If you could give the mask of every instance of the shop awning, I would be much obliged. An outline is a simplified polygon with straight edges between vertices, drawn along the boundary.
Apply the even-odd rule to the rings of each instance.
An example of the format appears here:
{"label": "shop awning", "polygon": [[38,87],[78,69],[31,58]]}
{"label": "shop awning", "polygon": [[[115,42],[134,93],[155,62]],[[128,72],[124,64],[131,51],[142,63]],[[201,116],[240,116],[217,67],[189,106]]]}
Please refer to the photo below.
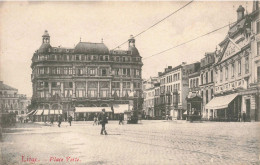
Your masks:
{"label": "shop awning", "polygon": [[27,116],[31,115],[37,111],[35,110],[34,110],[30,111],[30,112],[26,114]]}
{"label": "shop awning", "polygon": [[220,109],[227,108],[229,103],[233,100],[235,99],[235,97],[239,94],[235,93],[237,94],[232,94],[223,96],[215,97],[207,104],[205,105],[205,109]]}
{"label": "shop awning", "polygon": [[48,115],[49,114],[49,110],[44,110],[43,115]]}
{"label": "shop awning", "polygon": [[62,114],[62,110],[55,110],[55,114]]}
{"label": "shop awning", "polygon": [[117,114],[124,113],[124,112],[129,110],[129,105],[127,104],[115,104],[113,105],[114,113]]}
{"label": "shop awning", "polygon": [[32,115],[37,115],[35,114],[39,111],[37,110],[36,109]]}
{"label": "shop awning", "polygon": [[76,111],[75,109],[75,113],[79,113],[90,112],[102,112],[102,109],[105,109],[105,112],[112,112],[111,107],[75,107]]}
{"label": "shop awning", "polygon": [[37,115],[42,115],[43,111],[44,110],[36,110],[38,111],[34,114]]}

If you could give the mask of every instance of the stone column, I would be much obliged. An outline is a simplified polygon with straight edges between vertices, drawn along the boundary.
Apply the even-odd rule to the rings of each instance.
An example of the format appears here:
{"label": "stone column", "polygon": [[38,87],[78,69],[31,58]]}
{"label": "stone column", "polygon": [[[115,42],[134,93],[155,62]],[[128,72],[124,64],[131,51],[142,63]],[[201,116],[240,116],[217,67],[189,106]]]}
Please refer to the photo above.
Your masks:
{"label": "stone column", "polygon": [[120,80],[120,97],[122,97],[123,93],[123,82],[121,78]]}
{"label": "stone column", "polygon": [[64,97],[64,82],[61,82],[61,96]]}
{"label": "stone column", "polygon": [[100,84],[98,80],[98,90],[97,95],[99,96],[97,96],[99,99],[100,95]]}
{"label": "stone column", "polygon": [[86,85],[85,88],[86,86],[85,93],[85,97],[88,97],[88,81],[86,81]]}
{"label": "stone column", "polygon": [[130,83],[130,88],[132,93],[134,91],[133,82],[133,78]]}
{"label": "stone column", "polygon": [[47,82],[49,83],[49,95],[51,95],[51,82]]}
{"label": "stone column", "polygon": [[250,117],[251,121],[255,121],[256,117],[256,112],[255,114],[256,110],[256,101],[255,97],[257,97],[255,95],[251,95],[250,102]]}
{"label": "stone column", "polygon": [[110,83],[109,93],[109,97],[113,96],[112,95],[112,81],[110,79],[109,83]]}
{"label": "stone column", "polygon": [[76,95],[76,86],[74,80],[73,82],[73,96],[75,99]]}

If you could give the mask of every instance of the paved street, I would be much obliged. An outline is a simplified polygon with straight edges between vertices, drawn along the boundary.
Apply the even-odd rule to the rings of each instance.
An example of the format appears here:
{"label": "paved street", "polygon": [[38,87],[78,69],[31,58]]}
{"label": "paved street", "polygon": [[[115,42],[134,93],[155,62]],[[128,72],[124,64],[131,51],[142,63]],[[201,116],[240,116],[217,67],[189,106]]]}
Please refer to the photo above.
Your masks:
{"label": "paved street", "polygon": [[141,124],[133,125],[118,125],[118,121],[109,121],[107,128],[109,135],[100,135],[100,126],[93,126],[91,122],[74,122],[71,127],[66,123],[63,122],[61,128],[57,127],[57,122],[54,126],[44,125],[43,123],[27,124],[19,124],[14,128],[8,129],[4,129],[3,140],[1,144],[2,164],[28,164],[32,163],[39,164],[137,164],[220,164],[260,164],[260,146],[259,129],[260,123],[226,123],[216,122],[194,123],[187,123],[183,121],[142,121]]}

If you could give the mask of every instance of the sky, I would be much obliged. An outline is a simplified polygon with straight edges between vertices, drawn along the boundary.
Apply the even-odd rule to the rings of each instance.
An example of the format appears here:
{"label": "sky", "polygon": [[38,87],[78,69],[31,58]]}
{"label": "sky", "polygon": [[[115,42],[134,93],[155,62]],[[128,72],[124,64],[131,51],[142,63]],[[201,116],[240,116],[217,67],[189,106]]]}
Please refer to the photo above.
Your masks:
{"label": "sky", "polygon": [[[181,2],[176,1],[172,2],[160,2],[156,1],[152,2],[31,2],[27,1],[25,2],[0,2],[0,80],[9,85],[18,89],[20,94],[25,94],[30,97],[32,96],[31,69],[30,67],[33,54],[41,45],[43,32],[47,29],[51,37],[50,42],[52,46],[73,47],[81,40],[85,42],[96,42],[100,43],[103,37],[104,44],[110,49],[113,49],[129,39],[129,35],[135,35],[146,29],[179,8],[187,3],[187,1]],[[136,46],[139,51],[140,55],[144,58],[143,62],[142,75],[145,80],[151,76],[156,76],[168,66],[176,66],[184,62],[191,63],[199,61],[203,58],[206,52],[211,52],[215,51],[217,45],[223,40],[227,33],[228,27],[189,43],[156,56],[149,58],[145,58],[179,44],[209,32],[223,26],[236,21],[237,17],[236,9],[241,5],[246,8],[249,13],[252,11],[252,2],[238,1],[240,2],[211,2],[195,1],[186,7],[136,38]],[[127,43],[119,48],[122,49],[127,49]]]}

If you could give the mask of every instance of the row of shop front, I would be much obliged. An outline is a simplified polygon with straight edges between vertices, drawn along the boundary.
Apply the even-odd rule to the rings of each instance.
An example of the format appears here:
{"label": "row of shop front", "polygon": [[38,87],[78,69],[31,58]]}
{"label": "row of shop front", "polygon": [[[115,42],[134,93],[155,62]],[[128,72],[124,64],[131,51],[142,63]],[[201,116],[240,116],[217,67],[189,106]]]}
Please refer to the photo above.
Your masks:
{"label": "row of shop front", "polygon": [[131,106],[128,105],[130,104],[117,104],[110,107],[75,107],[75,110],[70,111],[60,110],[36,110],[32,111],[27,114],[31,119],[32,120],[36,122],[43,122],[50,121],[51,117],[55,121],[57,121],[59,115],[62,115],[63,120],[66,120],[69,115],[71,115],[75,121],[84,121],[93,120],[95,116],[96,117],[97,117],[101,114],[103,109],[105,109],[106,115],[107,115],[109,119],[119,119],[119,115],[124,115],[124,119],[126,120],[130,117],[132,112],[131,110]]}
{"label": "row of shop front", "polygon": [[245,90],[237,91],[221,94],[215,96],[203,107],[202,99],[200,95],[194,95],[193,97],[187,98],[187,109],[178,108],[174,108],[173,106],[163,104],[165,105],[156,106],[153,108],[149,108],[147,115],[152,119],[166,119],[171,118],[169,119],[185,120],[185,119],[189,120],[189,117],[196,117],[201,120],[220,121],[260,121],[260,100],[259,91],[256,89],[249,89]]}
{"label": "row of shop front", "polygon": [[198,102],[202,101],[202,99],[198,99],[198,97],[190,100],[188,100],[188,104],[190,104],[190,106],[188,106],[188,113],[192,114],[194,110],[198,110],[199,113],[202,108],[201,116],[202,114],[202,119],[206,120],[225,121],[259,121],[260,113],[260,101],[259,92],[256,90],[248,90],[246,91],[237,92],[226,94],[224,94],[213,97],[213,99],[208,102],[204,107]]}

